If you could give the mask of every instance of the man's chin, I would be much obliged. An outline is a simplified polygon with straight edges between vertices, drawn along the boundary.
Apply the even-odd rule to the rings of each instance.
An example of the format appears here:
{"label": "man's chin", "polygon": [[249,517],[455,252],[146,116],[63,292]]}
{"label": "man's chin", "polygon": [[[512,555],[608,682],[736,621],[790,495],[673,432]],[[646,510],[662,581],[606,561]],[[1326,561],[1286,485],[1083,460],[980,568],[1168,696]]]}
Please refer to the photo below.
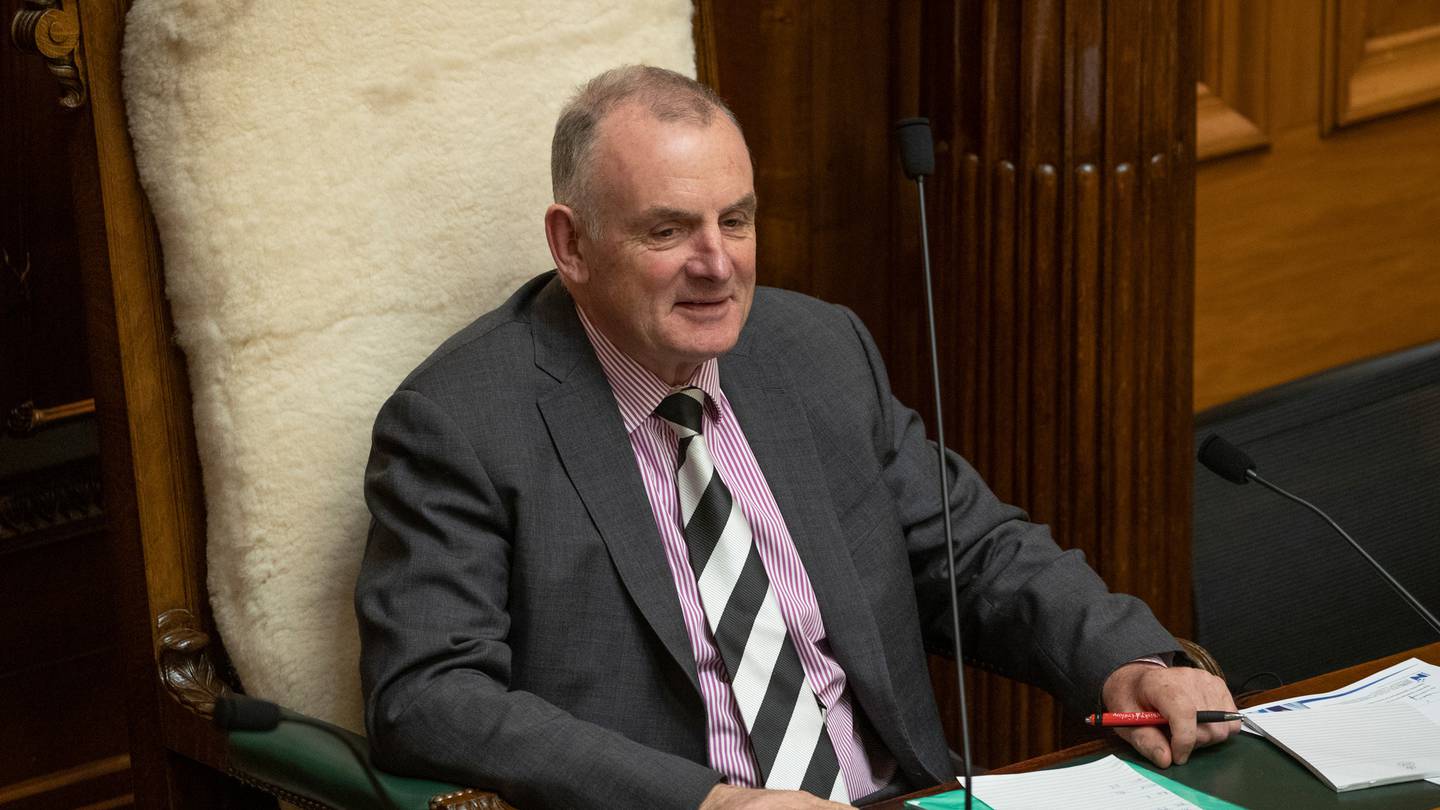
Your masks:
{"label": "man's chin", "polygon": [[731,329],[715,335],[697,335],[693,333],[685,336],[686,339],[675,344],[676,354],[685,358],[687,362],[696,365],[720,356],[732,349],[738,340],[738,330]]}

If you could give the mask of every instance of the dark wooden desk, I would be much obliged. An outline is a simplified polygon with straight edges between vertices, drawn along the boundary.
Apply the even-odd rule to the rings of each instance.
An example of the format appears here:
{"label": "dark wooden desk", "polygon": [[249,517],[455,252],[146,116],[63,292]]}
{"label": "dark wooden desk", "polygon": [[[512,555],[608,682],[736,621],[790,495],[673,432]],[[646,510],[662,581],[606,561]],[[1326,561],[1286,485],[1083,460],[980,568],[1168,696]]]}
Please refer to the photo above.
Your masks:
{"label": "dark wooden desk", "polygon": [[[1164,770],[1167,776],[1243,806],[1252,808],[1333,806],[1350,808],[1391,807],[1440,808],[1440,786],[1422,782],[1385,786],[1337,795],[1300,765],[1268,742],[1247,736],[1196,752],[1189,764]],[[1439,642],[1260,693],[1242,702],[1246,707],[1283,698],[1332,690],[1412,657],[1440,664]],[[1116,739],[1090,742],[995,769],[989,773],[1015,773],[1081,763],[1113,753],[1131,761],[1144,762],[1126,744]],[[952,782],[868,807],[872,810],[902,810],[905,800],[955,789],[959,785]],[[1258,797],[1246,789],[1261,781],[1269,781],[1269,794]],[[1263,779],[1224,773],[1259,768]],[[1245,768],[1233,767],[1237,762],[1246,762]],[[1263,758],[1263,766],[1254,763]]]}

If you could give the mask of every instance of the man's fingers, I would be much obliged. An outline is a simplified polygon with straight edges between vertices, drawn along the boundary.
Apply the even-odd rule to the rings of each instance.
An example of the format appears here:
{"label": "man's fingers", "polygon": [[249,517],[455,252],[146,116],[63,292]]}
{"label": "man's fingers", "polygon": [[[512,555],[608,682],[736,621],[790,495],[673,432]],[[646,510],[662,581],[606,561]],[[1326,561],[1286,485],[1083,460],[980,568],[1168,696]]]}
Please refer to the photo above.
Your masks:
{"label": "man's fingers", "polygon": [[1225,738],[1238,734],[1242,731],[1242,723],[1239,721],[1233,721],[1223,724],[1226,730]]}
{"label": "man's fingers", "polygon": [[[1193,690],[1197,707],[1202,710],[1236,711],[1233,698],[1222,680],[1213,676],[1196,672],[1192,677],[1194,684]],[[1200,724],[1196,736],[1196,747],[1212,745],[1223,741],[1239,730],[1239,723],[1233,721],[1225,723],[1212,723]]]}
{"label": "man's fingers", "polygon": [[1157,766],[1163,768],[1169,767],[1172,763],[1172,755],[1170,746],[1164,734],[1156,727],[1135,727],[1133,728],[1116,728],[1116,734],[1126,741],[1134,748]]}
{"label": "man's fingers", "polygon": [[[1204,682],[1205,694],[1202,701],[1205,708],[1227,711],[1237,711],[1233,698],[1229,690],[1221,679],[1213,677]],[[1198,745],[1212,745],[1223,741],[1241,730],[1240,721],[1231,721],[1226,723],[1218,723],[1206,724],[1206,733]]]}
{"label": "man's fingers", "polygon": [[1167,726],[1116,731],[1151,761],[1162,767],[1187,763],[1195,748],[1220,742],[1240,730],[1238,722],[1197,724],[1196,712],[1200,710],[1234,710],[1234,702],[1223,680],[1199,670],[1184,668],[1162,668],[1137,662],[1118,669],[1106,682],[1103,695],[1106,707],[1113,711],[1153,710],[1165,715]]}
{"label": "man's fingers", "polygon": [[1169,722],[1171,755],[1175,764],[1185,764],[1188,760],[1197,743],[1198,731],[1193,708],[1188,711],[1181,710],[1166,714]]}
{"label": "man's fingers", "polygon": [[1203,698],[1203,690],[1199,685],[1187,682],[1189,673],[1181,674],[1172,670],[1157,673],[1141,682],[1141,700],[1153,706],[1166,717],[1169,729],[1169,741],[1172,760],[1176,764],[1185,764],[1200,738],[1201,732],[1196,721],[1196,712]]}

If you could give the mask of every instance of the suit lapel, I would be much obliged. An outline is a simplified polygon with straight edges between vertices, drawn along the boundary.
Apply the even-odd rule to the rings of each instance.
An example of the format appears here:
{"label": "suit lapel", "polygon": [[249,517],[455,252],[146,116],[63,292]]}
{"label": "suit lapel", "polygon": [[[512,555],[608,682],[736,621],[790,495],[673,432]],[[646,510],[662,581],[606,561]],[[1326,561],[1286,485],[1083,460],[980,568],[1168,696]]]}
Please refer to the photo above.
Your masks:
{"label": "suit lapel", "polygon": [[[860,700],[887,747],[898,758],[917,761],[904,731],[891,720],[902,716],[891,684],[879,632],[850,555],[837,516],[837,512],[821,471],[825,468],[819,456],[803,403],[789,374],[758,347],[755,353],[735,351],[721,358],[721,382],[780,509],[817,598],[829,644],[855,696]],[[754,343],[746,340],[741,349]]]}
{"label": "suit lapel", "polygon": [[670,571],[645,489],[610,386],[574,311],[572,300],[556,279],[536,299],[534,329],[537,365],[557,379],[559,385],[538,400],[538,405],[564,467],[600,533],[624,585],[655,633],[680,665],[698,694],[699,685],[694,656],[684,624]]}

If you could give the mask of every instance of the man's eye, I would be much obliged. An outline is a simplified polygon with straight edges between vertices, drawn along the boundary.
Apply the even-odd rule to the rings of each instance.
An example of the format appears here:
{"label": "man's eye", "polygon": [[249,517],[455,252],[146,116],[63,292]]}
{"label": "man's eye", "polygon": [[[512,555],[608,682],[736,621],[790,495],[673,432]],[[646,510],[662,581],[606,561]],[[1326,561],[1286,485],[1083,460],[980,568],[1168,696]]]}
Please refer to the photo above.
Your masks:
{"label": "man's eye", "polygon": [[662,228],[652,232],[652,237],[659,239],[668,239],[673,237],[678,234],[679,230],[678,228],[670,227]]}

